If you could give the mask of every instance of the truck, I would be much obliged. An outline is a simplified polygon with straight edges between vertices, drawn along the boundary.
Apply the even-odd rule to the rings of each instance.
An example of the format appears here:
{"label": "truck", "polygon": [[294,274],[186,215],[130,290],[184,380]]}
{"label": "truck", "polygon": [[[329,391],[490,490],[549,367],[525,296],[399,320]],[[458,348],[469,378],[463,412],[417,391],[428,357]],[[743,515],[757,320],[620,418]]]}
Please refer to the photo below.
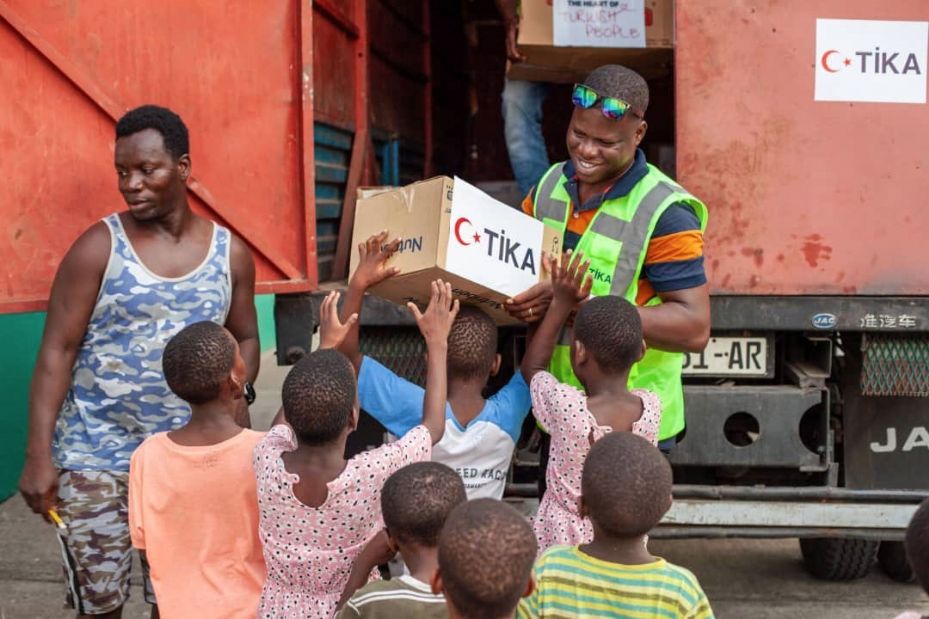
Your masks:
{"label": "truck", "polygon": [[[861,578],[877,561],[894,579],[912,580],[900,543],[910,515],[929,491],[929,257],[922,240],[929,237],[926,82],[929,9],[923,0],[815,0],[798,4],[769,0],[675,0],[673,48],[646,61],[652,94],[645,148],[651,159],[709,205],[705,262],[712,293],[712,336],[706,350],[685,359],[686,429],[670,456],[675,475],[674,504],[654,537],[796,537],[812,575],[827,579]],[[114,120],[135,105],[154,102],[176,109],[190,126],[193,168],[189,189],[193,209],[227,226],[246,241],[255,256],[265,345],[275,347],[279,364],[293,363],[310,349],[320,294],[346,279],[356,191],[365,185],[400,185],[438,174],[458,174],[515,205],[499,110],[505,68],[503,29],[491,0],[440,3],[427,0],[269,0],[262,2],[65,3],[0,0],[0,141],[6,148],[0,206],[7,229],[0,242],[7,277],[0,298],[0,329],[9,345],[3,362],[8,403],[0,496],[12,494],[21,464],[26,420],[26,388],[52,278],[65,249],[95,220],[122,207],[111,166]],[[362,316],[364,349],[412,380],[423,380],[422,345],[404,310],[371,298]],[[570,110],[569,85],[555,84],[544,113],[551,160],[565,159],[564,133]],[[510,497],[533,497],[538,469],[531,423],[527,423],[510,475]],[[516,366],[525,335],[516,327],[500,341],[510,368]],[[353,440],[356,450],[382,439],[383,430],[368,418]]]}

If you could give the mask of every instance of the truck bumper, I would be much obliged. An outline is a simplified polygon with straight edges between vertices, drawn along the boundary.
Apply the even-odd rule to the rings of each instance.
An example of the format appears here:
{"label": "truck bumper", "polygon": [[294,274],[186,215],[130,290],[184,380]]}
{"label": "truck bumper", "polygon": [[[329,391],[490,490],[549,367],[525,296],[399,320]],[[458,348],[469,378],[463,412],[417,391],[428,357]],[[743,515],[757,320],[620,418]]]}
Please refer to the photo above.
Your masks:
{"label": "truck bumper", "polygon": [[737,537],[760,538],[796,537],[836,537],[878,540],[901,540],[905,530],[924,493],[920,491],[859,491],[840,488],[778,488],[675,486],[675,502],[659,526],[650,535],[656,538],[711,537],[716,538]]}

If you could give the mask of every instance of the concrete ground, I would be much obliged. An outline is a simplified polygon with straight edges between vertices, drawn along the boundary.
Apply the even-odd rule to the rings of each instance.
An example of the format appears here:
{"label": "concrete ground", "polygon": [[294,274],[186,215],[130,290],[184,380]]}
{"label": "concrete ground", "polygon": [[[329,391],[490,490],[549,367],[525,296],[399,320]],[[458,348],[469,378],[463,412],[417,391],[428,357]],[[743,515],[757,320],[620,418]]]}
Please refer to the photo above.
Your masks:
{"label": "concrete ground", "polygon": [[[794,619],[798,617],[814,617],[818,619],[891,619],[902,610],[911,609],[929,612],[929,599],[917,586],[894,583],[876,568],[863,580],[847,583],[829,583],[814,580],[804,572],[797,540],[654,540],[649,544],[652,552],[690,569],[695,573],[706,591],[717,616],[723,619]],[[0,619],[55,619],[74,616],[62,608],[63,588],[61,584],[58,549],[52,528],[31,513],[18,496],[0,505]],[[273,358],[269,355],[263,359],[263,370],[257,387],[259,398],[252,410],[255,428],[266,428],[280,404],[279,387],[287,370],[274,367]],[[140,600],[141,591],[136,581],[124,615],[128,618],[148,617],[147,608]]]}

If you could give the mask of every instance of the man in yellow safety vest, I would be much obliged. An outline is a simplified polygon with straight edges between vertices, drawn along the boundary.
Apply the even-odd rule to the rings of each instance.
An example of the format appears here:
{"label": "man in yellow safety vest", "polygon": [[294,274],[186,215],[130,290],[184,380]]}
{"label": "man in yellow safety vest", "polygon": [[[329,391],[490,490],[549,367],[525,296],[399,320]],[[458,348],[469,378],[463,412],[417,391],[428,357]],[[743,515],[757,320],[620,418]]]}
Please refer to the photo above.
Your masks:
{"label": "man in yellow safety vest", "polygon": [[[701,352],[708,341],[710,326],[709,295],[704,267],[703,238],[708,211],[703,203],[645,160],[644,152],[638,148],[647,130],[645,114],[649,101],[649,88],[642,76],[618,64],[599,67],[573,89],[572,98],[575,106],[566,136],[570,160],[552,165],[522,203],[524,211],[563,233],[565,249],[581,250],[591,262],[592,295],[620,295],[638,306],[648,350],[630,375],[630,387],[648,389],[658,394],[662,402],[661,447],[668,452],[685,425],[681,379],[683,352]],[[507,305],[510,314],[528,323],[539,320],[551,301],[551,286],[544,281],[512,299]],[[560,381],[578,384],[570,366],[568,334],[554,352],[551,370]]]}

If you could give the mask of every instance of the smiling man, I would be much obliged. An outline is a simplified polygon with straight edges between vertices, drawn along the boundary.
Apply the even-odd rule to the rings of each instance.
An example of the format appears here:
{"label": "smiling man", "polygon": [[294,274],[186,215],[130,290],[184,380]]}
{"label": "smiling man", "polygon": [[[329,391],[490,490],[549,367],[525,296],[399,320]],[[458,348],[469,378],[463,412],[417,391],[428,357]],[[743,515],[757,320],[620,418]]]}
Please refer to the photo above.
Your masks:
{"label": "smiling man", "polygon": [[[661,440],[666,451],[684,427],[681,375],[683,352],[703,350],[708,339],[710,324],[709,299],[703,263],[703,232],[708,218],[705,205],[648,162],[639,146],[647,130],[645,114],[649,101],[648,85],[639,74],[617,64],[598,67],[573,92],[574,108],[567,134],[567,147],[571,160],[553,165],[522,203],[524,211],[563,233],[565,249],[581,250],[591,262],[592,295],[620,295],[638,306],[648,350],[644,359],[633,368],[629,387],[648,389],[658,394],[662,402]],[[512,315],[530,323],[541,319],[551,300],[550,284],[543,282],[513,299],[507,308]],[[552,371],[560,380],[580,386],[570,366],[569,336],[565,335],[552,358]]]}
{"label": "smiling man", "polygon": [[[144,439],[155,432],[173,430],[185,424],[191,414],[188,406],[168,389],[162,369],[162,353],[167,342],[188,324],[209,320],[225,326],[239,342],[250,382],[258,374],[259,352],[254,296],[255,274],[253,259],[243,242],[226,229],[194,214],[188,205],[186,183],[191,171],[187,127],[171,110],[149,105],[129,111],[116,124],[115,163],[118,186],[129,211],[111,214],[85,231],[75,242],[61,262],[52,287],[44,333],[34,373],[30,396],[27,456],[19,487],[29,506],[48,520],[50,509],[57,508],[66,526],[64,565],[70,603],[80,616],[119,617],[128,594],[131,551],[127,507],[127,487],[130,456]],[[155,602],[146,586],[146,601]],[[241,423],[247,422],[247,410],[243,410]]]}

